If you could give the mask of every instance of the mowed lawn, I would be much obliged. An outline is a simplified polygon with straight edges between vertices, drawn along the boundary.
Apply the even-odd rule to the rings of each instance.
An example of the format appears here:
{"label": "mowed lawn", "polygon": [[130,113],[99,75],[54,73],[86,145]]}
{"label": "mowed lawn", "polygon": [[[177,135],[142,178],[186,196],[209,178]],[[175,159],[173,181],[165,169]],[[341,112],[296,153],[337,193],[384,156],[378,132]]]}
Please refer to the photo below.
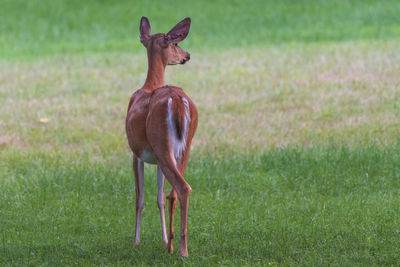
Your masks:
{"label": "mowed lawn", "polygon": [[[88,1],[0,1],[0,265],[56,266],[87,265],[157,266],[174,265],[210,266],[327,265],[351,266],[358,265],[398,265],[400,258],[400,42],[400,4],[396,1],[231,1],[174,2]],[[145,167],[145,207],[142,220],[141,247],[133,249],[135,210],[135,194],[130,152],[124,132],[124,120],[130,95],[144,83],[147,67],[146,53],[138,39],[138,23],[142,15],[148,16],[154,32],[166,32],[183,17],[192,16],[192,30],[181,46],[191,52],[191,60],[183,66],[167,67],[166,83],[182,87],[199,107],[199,125],[185,177],[193,189],[189,203],[188,238],[189,259],[178,257],[179,240],[175,239],[176,254],[168,255],[162,245],[155,169],[153,165]],[[178,237],[180,221],[178,208],[175,227]]]}

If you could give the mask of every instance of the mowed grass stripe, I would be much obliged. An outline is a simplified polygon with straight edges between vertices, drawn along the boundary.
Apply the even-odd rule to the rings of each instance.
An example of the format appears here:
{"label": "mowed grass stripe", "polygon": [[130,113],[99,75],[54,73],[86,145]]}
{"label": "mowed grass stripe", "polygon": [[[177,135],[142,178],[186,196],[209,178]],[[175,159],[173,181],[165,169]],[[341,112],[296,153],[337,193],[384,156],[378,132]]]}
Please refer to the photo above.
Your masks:
{"label": "mowed grass stripe", "polygon": [[[189,246],[190,258],[184,261],[189,264],[217,264],[240,265],[276,263],[299,264],[336,264],[341,265],[366,264],[389,265],[399,262],[400,218],[400,169],[399,165],[400,145],[390,147],[378,147],[350,148],[346,146],[331,146],[306,149],[298,148],[269,149],[259,154],[248,155],[232,152],[230,156],[221,157],[193,154],[186,176],[193,189],[190,200],[189,217]],[[180,264],[176,256],[168,256],[162,249],[158,209],[156,203],[156,177],[154,168],[146,167],[145,190],[145,209],[143,214],[142,247],[132,251],[134,219],[134,186],[129,157],[123,155],[106,163],[92,163],[88,155],[65,156],[61,154],[25,154],[17,151],[10,154],[2,154],[0,216],[2,226],[0,255],[1,263],[22,264],[95,264],[108,263],[156,265]],[[179,232],[179,212],[175,229]]]}
{"label": "mowed grass stripe", "polygon": [[[165,80],[166,84],[180,86],[195,102],[199,110],[199,126],[193,144],[193,149],[216,148],[220,149],[234,147],[250,151],[265,149],[272,145],[283,146],[294,144],[309,146],[331,143],[365,144],[374,143],[386,146],[396,142],[399,134],[400,120],[399,105],[400,93],[400,51],[396,42],[351,42],[339,44],[324,45],[318,44],[273,46],[263,49],[245,49],[231,50],[220,53],[192,53],[192,60],[183,66],[168,67]],[[99,157],[107,157],[111,154],[129,150],[127,145],[124,126],[127,105],[130,97],[145,81],[147,59],[144,51],[140,54],[128,54],[110,53],[82,56],[62,56],[33,62],[0,64],[0,109],[0,146],[46,151],[63,150],[69,151],[74,150],[91,151]],[[48,118],[48,123],[41,123],[40,118]]]}

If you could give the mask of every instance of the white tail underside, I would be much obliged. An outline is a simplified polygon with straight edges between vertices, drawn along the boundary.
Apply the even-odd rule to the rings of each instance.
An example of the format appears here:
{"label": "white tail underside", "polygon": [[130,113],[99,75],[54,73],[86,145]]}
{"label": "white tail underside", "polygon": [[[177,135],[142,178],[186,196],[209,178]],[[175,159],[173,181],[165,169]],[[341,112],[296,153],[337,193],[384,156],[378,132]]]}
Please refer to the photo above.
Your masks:
{"label": "white tail underside", "polygon": [[186,98],[182,97],[181,99],[185,107],[184,122],[182,133],[182,140],[177,135],[177,130],[174,123],[172,118],[173,114],[172,106],[172,98],[168,98],[168,112],[167,121],[170,139],[170,146],[172,155],[171,155],[175,163],[180,162],[183,153],[186,149],[186,143],[189,125],[191,119],[190,118],[189,102]]}

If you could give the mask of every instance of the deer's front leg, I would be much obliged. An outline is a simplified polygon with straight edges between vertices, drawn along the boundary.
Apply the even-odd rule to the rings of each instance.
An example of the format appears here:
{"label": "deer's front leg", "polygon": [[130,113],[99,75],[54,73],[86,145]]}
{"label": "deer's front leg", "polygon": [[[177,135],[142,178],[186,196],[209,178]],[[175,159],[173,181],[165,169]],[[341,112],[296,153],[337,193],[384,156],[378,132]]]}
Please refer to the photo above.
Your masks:
{"label": "deer's front leg", "polygon": [[165,211],[165,195],[164,191],[165,187],[165,178],[159,165],[157,168],[158,188],[158,205],[160,212],[161,219],[162,235],[162,243],[166,245],[168,243],[166,230]]}
{"label": "deer's front leg", "polygon": [[140,229],[141,213],[143,209],[144,197],[144,162],[142,161],[134,155],[133,158],[133,166],[135,178],[136,203],[136,220],[135,233],[134,246],[138,246],[140,243]]}

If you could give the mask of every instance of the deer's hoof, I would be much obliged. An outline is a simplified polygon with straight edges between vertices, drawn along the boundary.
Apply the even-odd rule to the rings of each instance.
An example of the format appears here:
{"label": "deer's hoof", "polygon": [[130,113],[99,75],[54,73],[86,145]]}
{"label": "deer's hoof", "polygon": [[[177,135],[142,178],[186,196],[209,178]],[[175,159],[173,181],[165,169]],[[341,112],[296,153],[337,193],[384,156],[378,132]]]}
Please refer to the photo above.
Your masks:
{"label": "deer's hoof", "polygon": [[180,251],[180,253],[181,257],[186,258],[188,257],[188,251],[186,250],[184,251]]}
{"label": "deer's hoof", "polygon": [[135,241],[133,244],[133,249],[135,249],[139,247],[140,245],[140,241],[138,242]]}
{"label": "deer's hoof", "polygon": [[167,249],[166,249],[168,253],[172,254],[174,250],[173,246],[171,242],[170,241],[167,245]]}

